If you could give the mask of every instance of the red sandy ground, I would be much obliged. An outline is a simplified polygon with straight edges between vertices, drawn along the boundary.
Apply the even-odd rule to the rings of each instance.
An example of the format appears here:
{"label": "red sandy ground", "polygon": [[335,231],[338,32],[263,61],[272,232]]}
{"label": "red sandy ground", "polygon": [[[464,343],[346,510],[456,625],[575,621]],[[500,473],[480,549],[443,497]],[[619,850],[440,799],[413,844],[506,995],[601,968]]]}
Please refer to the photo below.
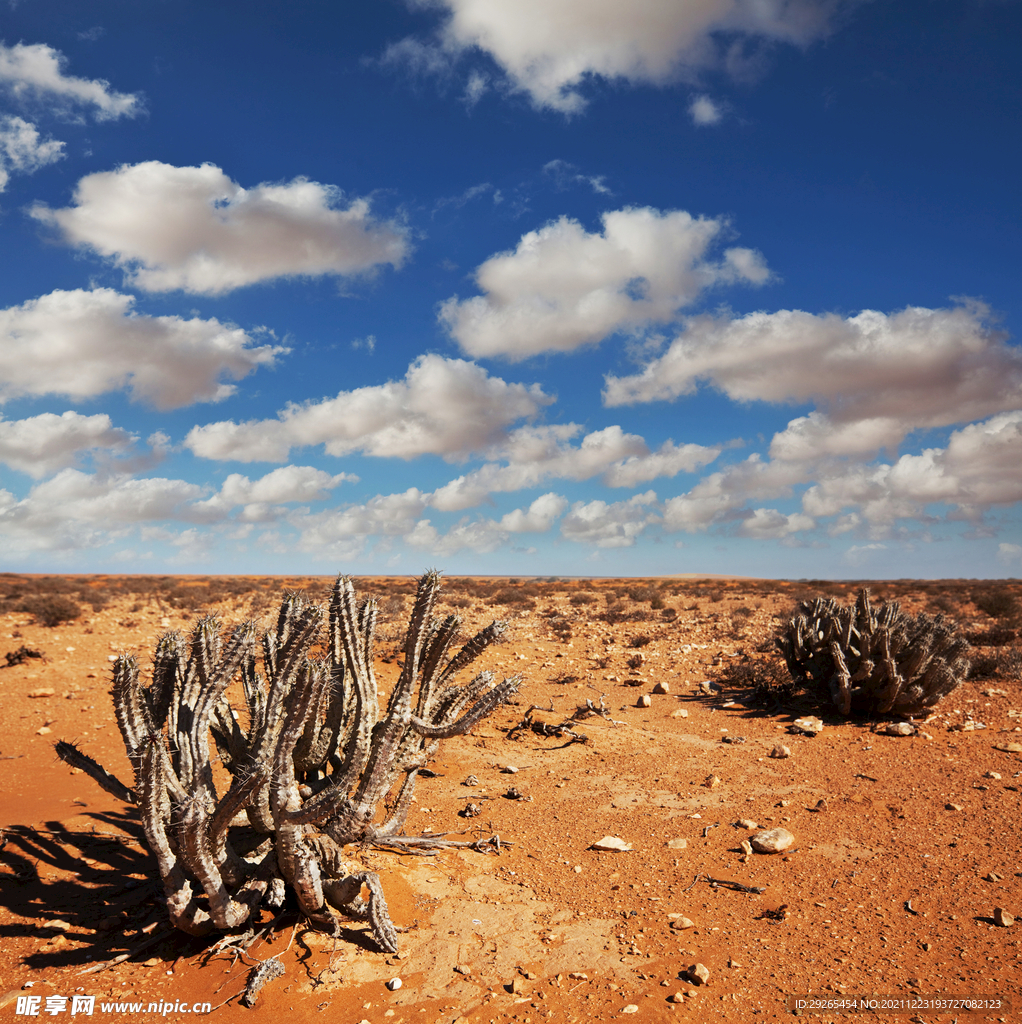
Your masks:
{"label": "red sandy ground", "polygon": [[[54,758],[52,742],[71,738],[127,783],[132,777],[109,702],[109,655],[136,649],[144,665],[158,633],[191,624],[152,605],[134,614],[118,604],[53,630],[30,624],[27,614],[0,616],[0,642],[44,649],[48,658],[0,670],[0,826],[0,1019],[15,1020],[18,995],[97,995],[94,1020],[132,1019],[132,1011],[101,1011],[102,1001],[210,1003],[216,1020],[276,1019],[411,1024],[441,1022],[762,1021],[790,1019],[789,996],[897,996],[907,1008],[881,1017],[891,1021],[1013,1020],[1022,1004],[1021,923],[999,928],[992,919],[997,906],[1022,918],[1019,797],[1022,755],[994,748],[1021,739],[1022,688],[1018,680],[967,681],[912,738],[887,736],[823,712],[827,727],[814,739],[784,731],[805,707],[771,712],[700,692],[699,683],[720,673],[711,663],[762,643],[791,604],[791,591],[756,597],[757,610],[740,636],[718,612],[749,599],[740,580],[729,585],[724,603],[681,612],[676,620],[606,625],[569,606],[565,594],[541,601],[577,615],[571,641],[555,637],[538,611],[515,613],[508,641],[487,657],[486,666],[526,679],[515,705],[505,706],[468,736],[442,742],[432,778],[421,779],[407,829],[498,834],[505,843],[499,856],[459,851],[424,859],[370,851],[361,860],[380,875],[401,939],[398,957],[382,955],[357,921],[336,942],[289,918],[244,961],[169,929],[154,898],[160,890],[133,811]],[[557,723],[603,692],[615,724],[594,716],[579,724],[590,743],[506,733],[532,704],[555,708],[536,717]],[[741,858],[739,818],[791,830],[796,843],[788,853]],[[281,954],[287,975],[265,986],[254,1011],[237,1004],[252,963]],[[925,1001],[966,996],[1009,999],[1014,1006],[972,1014],[929,1007]],[[631,636],[652,635],[639,670],[626,668]],[[700,875],[766,888],[761,895],[711,887]],[[696,986],[678,975],[697,962],[709,968],[709,984]],[[628,852],[595,852],[591,845],[608,834],[625,840]],[[808,1009],[803,1016],[826,1022],[875,1018]],[[494,618],[494,608],[468,608],[467,631]],[[659,681],[670,687],[646,709],[635,705]],[[384,689],[397,677],[395,662],[376,665]],[[484,813],[469,821],[456,814],[473,797]],[[793,749],[789,760],[767,756],[778,741]],[[98,972],[82,973],[125,953],[128,959]],[[695,923],[690,929],[671,928],[682,915]],[[529,799],[504,798],[512,784]],[[50,697],[29,698],[34,689],[54,689]],[[961,731],[971,719],[987,728]]]}

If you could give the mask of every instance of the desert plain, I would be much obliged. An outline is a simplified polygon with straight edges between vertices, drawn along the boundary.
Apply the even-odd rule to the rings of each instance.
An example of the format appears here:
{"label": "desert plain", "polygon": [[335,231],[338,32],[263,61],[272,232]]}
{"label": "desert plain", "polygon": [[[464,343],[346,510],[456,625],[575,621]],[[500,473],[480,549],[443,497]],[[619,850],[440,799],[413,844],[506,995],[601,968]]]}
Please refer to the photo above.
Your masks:
{"label": "desert plain", "polygon": [[[493,842],[423,858],[373,848],[350,853],[380,877],[400,937],[396,956],[380,951],[363,922],[347,921],[339,939],[314,931],[288,907],[244,950],[170,929],[158,877],[134,807],[117,800],[53,754],[56,740],[71,740],[129,785],[133,777],[110,701],[111,661],[132,651],[145,666],[161,633],[190,630],[203,615],[270,623],[282,592],[293,588],[325,601],[331,578],[43,576],[0,575],[0,763],[0,1015],[18,1021],[18,998],[68,997],[67,1018],[73,995],[95,995],[93,1020],[142,1016],[188,1019],[196,1003],[224,1022],[264,1018],[375,1024],[634,1021],[904,1020],[918,1022],[1015,1019],[1022,1005],[1022,841],[1022,657],[1018,649],[1022,585],[1013,581],[834,582],[672,577],[655,579],[448,578],[439,609],[461,614],[466,638],[495,618],[510,621],[506,641],[486,653],[479,666],[523,679],[518,695],[466,735],[444,740],[419,785],[406,831]],[[849,602],[862,584],[909,612],[945,613],[971,638],[973,669],[959,688],[900,736],[882,731],[891,720],[849,719],[784,687],[774,638],[799,600],[822,593]],[[383,692],[397,679],[415,580],[384,575],[355,581],[381,605],[375,668]],[[263,987],[252,1010],[238,1004],[253,967],[279,956],[286,973]],[[790,831],[793,845],[775,854],[743,852],[742,841],[773,827]],[[74,618],[46,626],[46,609],[58,597],[79,607]],[[792,724],[809,715],[824,726],[812,736]],[[888,998],[884,1012],[862,1011],[862,998]],[[955,1001],[969,997],[988,1001],[973,1011]],[[818,999],[796,1010],[794,997]]]}

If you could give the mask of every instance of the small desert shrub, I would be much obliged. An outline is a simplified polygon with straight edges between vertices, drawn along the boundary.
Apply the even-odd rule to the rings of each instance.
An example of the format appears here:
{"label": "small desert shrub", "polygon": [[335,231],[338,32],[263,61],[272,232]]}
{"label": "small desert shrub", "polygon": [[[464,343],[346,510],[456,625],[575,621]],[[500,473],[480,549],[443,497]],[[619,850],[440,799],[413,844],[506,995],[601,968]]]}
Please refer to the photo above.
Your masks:
{"label": "small desert shrub", "polygon": [[75,601],[68,597],[60,594],[47,594],[25,598],[17,607],[17,611],[31,614],[37,622],[48,627],[54,627],[62,623],[71,621],[79,617],[82,613],[82,609]]}
{"label": "small desert shrub", "polygon": [[721,686],[730,688],[748,690],[752,699],[758,704],[769,706],[791,699],[795,694],[797,687],[783,664],[776,659],[746,660],[731,660],[717,679]]}
{"label": "small desert shrub", "polygon": [[629,638],[627,647],[635,649],[644,647],[651,643],[653,638],[651,636],[644,634],[639,634]]}
{"label": "small desert shrub", "polygon": [[591,593],[575,593],[569,599],[569,603],[574,606],[581,606],[591,604],[596,601],[596,596]]}
{"label": "small desert shrub", "polygon": [[972,596],[973,604],[981,611],[995,619],[1002,619],[1014,617],[1018,611],[1018,604],[1014,596],[1002,590],[990,590]]}
{"label": "small desert shrub", "polygon": [[801,602],[778,641],[794,683],[824,701],[830,700],[842,714],[914,714],[924,711],[958,687],[968,671],[968,641],[957,633],[957,625],[941,616],[917,615],[914,619],[902,613],[896,601],[874,608],[867,589],[861,590],[855,605],[841,606],[831,597]]}
{"label": "small desert shrub", "polygon": [[677,610],[672,607],[664,607],[661,611],[661,617],[665,620],[670,621],[676,618],[678,614]]}
{"label": "small desert shrub", "polygon": [[971,645],[981,647],[1003,647],[1011,645],[1016,639],[1016,630],[1005,628],[996,628],[988,631],[976,631],[967,633],[966,638]]}
{"label": "small desert shrub", "polygon": [[650,606],[652,610],[661,610],[666,606],[662,596],[658,594],[650,600]]}
{"label": "small desert shrub", "polygon": [[507,587],[498,591],[489,598],[491,604],[502,604],[508,606],[533,607],[534,603],[530,594],[516,587]]}
{"label": "small desert shrub", "polygon": [[707,596],[710,602],[715,603],[719,602],[723,599],[724,593],[719,589],[715,589],[708,592],[706,596]]}

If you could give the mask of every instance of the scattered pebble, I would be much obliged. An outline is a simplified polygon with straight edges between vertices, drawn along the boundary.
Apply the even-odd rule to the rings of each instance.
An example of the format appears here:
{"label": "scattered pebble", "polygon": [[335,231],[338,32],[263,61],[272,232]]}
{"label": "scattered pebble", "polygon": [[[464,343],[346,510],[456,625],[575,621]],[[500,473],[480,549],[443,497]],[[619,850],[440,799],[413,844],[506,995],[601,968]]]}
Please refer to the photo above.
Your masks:
{"label": "scattered pebble", "polygon": [[606,836],[591,845],[590,849],[598,851],[619,852],[631,851],[632,847],[619,837],[610,836]]}
{"label": "scattered pebble", "polygon": [[393,978],[385,983],[388,990],[395,991],[401,988],[403,983],[400,978]]}
{"label": "scattered pebble", "polygon": [[684,1002],[684,996],[682,992],[678,991],[667,997],[667,1001],[673,1003],[678,1004]]}
{"label": "scattered pebble", "polygon": [[667,694],[671,693],[669,684],[664,682],[658,682],[653,688],[653,694]]}
{"label": "scattered pebble", "polygon": [[710,975],[709,969],[700,963],[696,963],[688,968],[684,973],[686,978],[694,985],[704,985],[708,984]]}
{"label": "scattered pebble", "polygon": [[682,850],[687,848],[687,839],[683,838],[676,838],[668,841],[666,845],[668,849],[677,850]]}
{"label": "scattered pebble", "polygon": [[1001,927],[1010,927],[1015,923],[1015,919],[1013,915],[1002,908],[999,907],[994,909],[993,916],[995,923]]}
{"label": "scattered pebble", "polygon": [[470,976],[472,972],[470,967],[463,965],[458,964],[454,966],[453,970],[458,973],[464,976]]}
{"label": "scattered pebble", "polygon": [[682,708],[676,710],[672,713],[671,717],[680,718],[688,718],[688,710]]}
{"label": "scattered pebble", "polygon": [[820,718],[813,716],[807,716],[795,720],[789,730],[811,736],[816,735],[823,730],[824,724]]}
{"label": "scattered pebble", "polygon": [[515,774],[519,772],[519,770],[516,766],[507,765],[502,769],[502,773],[509,774]]}
{"label": "scattered pebble", "polygon": [[468,787],[473,787],[478,785],[479,781],[477,777],[473,775],[469,775],[463,782],[462,785]]}
{"label": "scattered pebble", "polygon": [[955,804],[950,802],[945,804],[945,809],[955,811],[961,811],[964,809],[963,805]]}
{"label": "scattered pebble", "polygon": [[1001,773],[994,771],[990,770],[985,773],[984,777],[995,780],[1000,780],[1002,777]]}
{"label": "scattered pebble", "polygon": [[1013,742],[1000,744],[995,744],[994,748],[1003,752],[1018,753],[1022,753],[1022,744]]}
{"label": "scattered pebble", "polygon": [[792,753],[789,747],[781,744],[777,744],[771,749],[769,756],[773,758],[783,759],[790,757]]}
{"label": "scattered pebble", "polygon": [[740,845],[742,852],[745,856],[751,856],[754,851],[751,843],[747,839],[742,841]]}
{"label": "scattered pebble", "polygon": [[826,799],[821,798],[814,807],[814,811],[820,813],[828,811],[828,804]]}
{"label": "scattered pebble", "polygon": [[568,974],[569,979],[576,980],[581,980],[588,981],[589,979],[587,973],[579,971],[573,971]]}
{"label": "scattered pebble", "polygon": [[650,707],[653,702],[649,694],[643,694],[638,699],[636,703],[636,707]]}
{"label": "scattered pebble", "polygon": [[669,927],[674,930],[681,931],[695,927],[695,922],[688,918],[683,916],[671,921]]}
{"label": "scattered pebble", "polygon": [[43,726],[36,730],[36,734],[41,736],[51,734],[52,730],[47,726]]}
{"label": "scattered pebble", "polygon": [[746,742],[746,738],[743,736],[726,736],[722,736],[722,742],[729,744],[742,744]]}
{"label": "scattered pebble", "polygon": [[755,830],[759,828],[758,823],[751,819],[744,818],[738,820],[736,823],[737,827],[749,830]]}
{"label": "scattered pebble", "polygon": [[621,1012],[627,1014],[637,1013],[639,1009],[638,1005],[634,1004],[629,1004],[622,1008]]}
{"label": "scattered pebble", "polygon": [[44,698],[54,696],[55,690],[51,688],[40,688],[29,691],[26,695],[30,698]]}
{"label": "scattered pebble", "polygon": [[709,775],[704,781],[703,786],[709,789],[713,789],[717,788],[721,785],[721,781],[719,777],[715,775]]}
{"label": "scattered pebble", "polygon": [[898,736],[913,736],[917,731],[916,727],[908,722],[899,722],[897,723],[887,723],[882,728],[877,731],[887,735]]}
{"label": "scattered pebble", "polygon": [[750,843],[754,850],[761,853],[774,853],[786,850],[794,843],[794,836],[784,828],[775,828],[758,833],[750,838]]}

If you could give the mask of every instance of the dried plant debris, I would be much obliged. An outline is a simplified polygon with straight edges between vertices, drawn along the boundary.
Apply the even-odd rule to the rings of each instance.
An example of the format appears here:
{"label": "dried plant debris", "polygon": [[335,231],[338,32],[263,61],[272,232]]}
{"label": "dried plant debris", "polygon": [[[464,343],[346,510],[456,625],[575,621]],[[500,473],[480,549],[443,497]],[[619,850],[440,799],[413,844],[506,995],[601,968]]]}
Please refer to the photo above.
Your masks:
{"label": "dried plant debris", "polygon": [[[432,615],[441,588],[437,571],[421,577],[404,645],[404,664],[384,710],[380,709],[372,659],[377,612],[375,600],[358,601],[350,578],[336,579],[328,613],[296,593],[285,596],[274,628],[259,637],[254,623],[241,624],[225,637],[215,617],[202,618],[188,639],[169,632],[157,642],[150,686],[142,686],[136,658],[123,654],[114,665],[113,694],[117,720],[136,779],[130,790],[70,743],[58,743],[58,755],[96,780],[104,789],[139,805],[145,836],[163,882],[171,923],[191,935],[235,931],[257,921],[260,904],[279,906],[289,888],[305,916],[317,928],[338,936],[341,927],[336,912],[367,922],[380,949],[395,953],[397,938],[377,875],[345,860],[341,851],[348,843],[422,853],[450,846],[483,847],[433,834],[406,836],[403,831],[417,779],[441,739],[466,733],[518,690],[519,676],[497,684],[491,672],[481,672],[460,686],[455,678],[506,632],[504,622],[494,622],[450,656],[460,621],[454,614],[440,620]],[[217,791],[212,772],[213,745],[232,780],[225,794]],[[225,698],[227,687],[240,678],[248,714],[240,715]],[[322,644],[323,656],[312,655],[313,644]]]}
{"label": "dried plant debris", "polygon": [[966,654],[970,647],[954,622],[939,614],[935,618],[922,613],[913,618],[901,612],[897,602],[884,603],[877,610],[871,605],[868,589],[862,589],[854,606],[840,606],[834,599],[820,597],[802,602],[777,641],[794,682],[820,699],[831,701],[841,714],[917,714],[930,708],[958,687],[970,668]]}

